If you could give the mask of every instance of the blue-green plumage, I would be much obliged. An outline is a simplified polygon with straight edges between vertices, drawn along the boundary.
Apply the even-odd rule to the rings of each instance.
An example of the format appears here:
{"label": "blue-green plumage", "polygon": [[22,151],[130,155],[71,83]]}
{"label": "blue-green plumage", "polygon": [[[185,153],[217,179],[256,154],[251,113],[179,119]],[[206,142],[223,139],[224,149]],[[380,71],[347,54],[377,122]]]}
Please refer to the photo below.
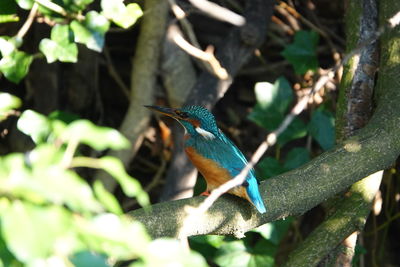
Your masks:
{"label": "blue-green plumage", "polygon": [[[248,162],[242,153],[222,132],[217,126],[214,116],[206,109],[200,106],[187,106],[180,109],[173,109],[158,107],[149,107],[176,119],[183,125],[187,132],[186,134],[185,149],[189,157],[208,182],[218,180],[219,185],[223,183],[223,178],[211,177],[209,176],[223,176],[227,172],[230,179],[239,174]],[[243,184],[247,197],[237,193],[233,193],[242,197],[248,198],[255,206],[260,213],[266,212],[264,204],[258,189],[258,183],[253,169],[251,169],[247,176]],[[209,170],[213,168],[216,170]]]}

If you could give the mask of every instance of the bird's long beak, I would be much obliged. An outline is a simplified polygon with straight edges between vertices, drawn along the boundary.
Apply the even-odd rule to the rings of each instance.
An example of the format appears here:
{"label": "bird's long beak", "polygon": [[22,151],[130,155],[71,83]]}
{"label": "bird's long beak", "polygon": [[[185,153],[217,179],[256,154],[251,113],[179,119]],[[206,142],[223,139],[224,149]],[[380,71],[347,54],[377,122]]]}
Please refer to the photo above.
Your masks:
{"label": "bird's long beak", "polygon": [[176,113],[176,109],[164,107],[156,106],[146,105],[143,107],[145,107],[158,112],[162,114],[176,119],[180,119],[178,115]]}

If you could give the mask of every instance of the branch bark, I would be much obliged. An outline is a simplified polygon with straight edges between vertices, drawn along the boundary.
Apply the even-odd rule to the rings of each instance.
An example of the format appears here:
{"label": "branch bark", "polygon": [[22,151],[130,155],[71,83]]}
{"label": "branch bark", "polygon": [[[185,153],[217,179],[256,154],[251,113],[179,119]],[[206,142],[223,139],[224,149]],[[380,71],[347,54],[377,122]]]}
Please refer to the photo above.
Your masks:
{"label": "branch bark", "polygon": [[[339,196],[341,201],[329,199],[328,202],[335,202],[335,206],[330,208],[330,216],[309,235],[289,256],[284,266],[314,266],[318,264],[325,266],[351,266],[358,231],[362,230],[369,214],[372,203],[379,188],[383,172],[379,171],[352,185],[347,194]],[[343,78],[340,88],[340,96],[337,108],[337,138],[339,142],[353,135],[355,131],[365,126],[369,119],[372,109],[372,98],[374,87],[374,77],[377,67],[377,40],[365,46],[358,55],[354,55],[345,66]],[[378,10],[375,0],[364,0],[362,1],[350,1],[347,9],[346,20],[347,52],[351,52],[359,45],[365,42],[376,33],[378,28],[377,23]]]}
{"label": "branch bark", "polygon": [[[240,236],[245,232],[265,223],[291,215],[297,215],[303,213],[336,194],[343,191],[360,179],[387,167],[400,155],[400,133],[397,128],[400,123],[400,110],[398,106],[400,99],[399,81],[397,77],[400,72],[400,51],[399,28],[383,36],[383,50],[381,62],[387,63],[381,67],[378,85],[380,93],[377,108],[369,123],[354,136],[314,159],[304,166],[261,183],[260,190],[267,207],[267,214],[261,215],[254,210],[251,205],[240,199],[229,195],[220,198],[207,213],[199,215],[197,222],[186,229],[187,235],[215,234]],[[188,199],[166,202],[153,205],[150,211],[139,209],[130,213],[133,218],[143,223],[154,237],[169,236],[175,237],[181,228],[186,214],[184,207],[188,205],[198,205],[205,197],[196,197]],[[386,7],[387,14],[391,14],[396,8]]]}
{"label": "branch bark", "polygon": [[[149,110],[143,107],[144,104],[153,103],[157,73],[159,65],[159,59],[161,52],[161,45],[165,32],[169,7],[167,1],[150,0],[146,0],[142,24],[134,59],[131,78],[131,86],[130,105],[121,126],[119,130],[129,139],[132,144],[132,148],[128,150],[112,151],[109,154],[118,158],[127,166],[136,153],[142,142],[144,132],[147,128],[151,114]],[[112,192],[115,188],[117,184],[106,172],[99,172],[96,178],[101,180],[107,189]]]}
{"label": "branch bark", "polygon": [[[208,212],[199,216],[197,223],[186,229],[188,235],[216,234],[241,236],[247,231],[265,223],[292,215],[298,215],[303,213],[336,194],[343,191],[360,179],[387,167],[397,158],[400,152],[400,134],[398,127],[400,120],[400,110],[397,105],[400,100],[399,83],[393,79],[386,79],[379,84],[386,87],[381,96],[375,113],[368,125],[359,131],[357,135],[338,145],[333,149],[322,154],[304,166],[292,171],[262,182],[259,187],[267,208],[267,214],[261,215],[246,202],[233,196],[228,195],[219,199]],[[198,205],[205,197],[197,197],[188,199],[166,202],[153,205],[151,211],[140,209],[130,213],[133,218],[143,223],[154,237],[169,236],[176,236],[182,226],[182,222],[186,215],[184,207],[188,205]],[[393,35],[391,41],[395,43],[390,50],[390,55],[397,57],[400,53],[400,41],[395,39]],[[384,70],[387,75],[400,72],[400,64],[387,64]]]}

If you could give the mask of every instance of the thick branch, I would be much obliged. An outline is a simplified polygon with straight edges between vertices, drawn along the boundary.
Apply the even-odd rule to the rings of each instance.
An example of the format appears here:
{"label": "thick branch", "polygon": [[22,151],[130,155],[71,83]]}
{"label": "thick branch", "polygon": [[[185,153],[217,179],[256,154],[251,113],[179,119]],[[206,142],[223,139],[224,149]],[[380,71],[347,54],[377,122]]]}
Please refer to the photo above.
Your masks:
{"label": "thick branch", "polygon": [[[141,26],[141,30],[133,63],[131,82],[131,86],[130,105],[120,128],[120,131],[131,141],[132,145],[131,150],[112,151],[110,155],[117,157],[126,165],[128,164],[140,146],[143,138],[143,133],[147,128],[151,114],[149,110],[143,107],[143,104],[152,103],[154,98],[155,86],[161,51],[161,43],[165,33],[168,11],[168,1],[145,0],[145,12]],[[116,181],[102,171],[96,178],[102,180],[108,190],[113,191],[116,186]]]}
{"label": "thick branch", "polygon": [[[240,236],[247,231],[265,223],[284,217],[301,214],[312,208],[333,195],[343,191],[352,184],[360,179],[387,167],[396,159],[400,152],[400,134],[398,127],[400,120],[400,109],[398,109],[398,101],[400,101],[400,92],[397,86],[386,87],[385,93],[381,97],[381,101],[370,123],[355,136],[342,144],[312,160],[307,164],[297,169],[261,183],[260,190],[267,207],[267,213],[262,216],[246,202],[232,196],[226,196],[219,199],[207,213],[200,215],[196,224],[191,225],[192,229],[187,229],[187,235],[215,234]],[[146,212],[142,209],[134,211],[130,214],[135,218],[143,223],[154,237],[167,236],[176,236],[181,226],[182,220],[185,216],[184,205],[196,205],[203,200],[203,196],[194,198],[168,202],[153,205],[151,212]],[[399,68],[399,66],[392,66],[392,68]]]}
{"label": "thick branch", "polygon": [[[323,265],[331,265],[350,266],[354,253],[354,248],[357,237],[356,233],[362,229],[367,218],[375,195],[379,188],[383,172],[380,171],[354,184],[347,193],[341,197],[341,202],[330,200],[336,204],[330,211],[331,215],[308,236],[289,256],[285,266],[314,266],[319,263]],[[365,126],[370,117],[372,106],[372,96],[374,84],[374,76],[377,66],[377,41],[373,41],[362,49],[361,53],[353,56],[345,66],[345,71],[340,89],[340,100],[337,106],[337,137],[339,141],[352,136],[355,131]],[[350,52],[377,32],[377,7],[375,0],[349,1],[346,17],[347,52]]]}

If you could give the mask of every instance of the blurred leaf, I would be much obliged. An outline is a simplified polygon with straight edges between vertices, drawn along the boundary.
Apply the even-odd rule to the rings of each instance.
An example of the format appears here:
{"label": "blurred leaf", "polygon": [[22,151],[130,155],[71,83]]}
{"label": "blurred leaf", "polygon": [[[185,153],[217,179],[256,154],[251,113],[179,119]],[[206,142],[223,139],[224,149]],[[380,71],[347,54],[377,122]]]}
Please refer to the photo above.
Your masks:
{"label": "blurred leaf", "polygon": [[34,2],[34,0],[16,0],[17,4],[23,9],[28,10],[32,9]]}
{"label": "blurred leaf", "polygon": [[293,66],[297,74],[305,74],[309,70],[314,70],[318,68],[318,61],[316,53],[319,37],[317,33],[312,31],[299,31],[295,33],[294,42],[291,44],[286,46],[282,53],[282,54]]}
{"label": "blurred leaf", "polygon": [[32,110],[25,110],[22,114],[18,121],[17,126],[20,131],[27,135],[31,137],[36,144],[44,142],[50,133],[51,129],[49,120],[43,115],[36,112]]}
{"label": "blurred leaf", "polygon": [[305,148],[301,147],[298,147],[291,149],[288,153],[285,159],[284,168],[288,170],[291,170],[301,166],[309,161],[310,161],[310,156],[309,151]]}
{"label": "blurred leaf", "polygon": [[280,163],[277,159],[270,157],[266,157],[259,162],[256,167],[257,177],[260,181],[264,180],[268,178],[276,176],[284,172],[286,170],[285,169]]}
{"label": "blurred leaf", "polygon": [[270,255],[268,255],[268,250],[274,247],[263,245],[263,250],[253,250],[245,245],[244,240],[238,240],[224,243],[219,250],[215,259],[215,262],[220,266],[238,267],[247,266],[255,266],[253,267],[261,266],[266,267],[273,266],[274,258]]}
{"label": "blurred leaf", "polygon": [[32,56],[23,52],[15,50],[9,54],[5,55],[4,56],[3,49],[0,49],[2,53],[3,57],[0,61],[0,72],[2,72],[7,79],[15,83],[19,83],[26,75],[28,73],[29,67],[33,59]]}
{"label": "blurred leaf", "polygon": [[50,166],[45,169],[39,168],[34,170],[34,176],[38,183],[37,190],[50,201],[56,204],[65,204],[72,210],[84,213],[87,212],[98,212],[102,210],[101,205],[97,202],[89,185],[80,177],[74,172],[68,170],[64,170],[59,167],[54,166]]}
{"label": "blurred leaf", "polygon": [[7,194],[12,195],[15,197],[22,197],[26,200],[30,201],[34,203],[44,204],[46,201],[45,197],[41,195],[41,194],[34,190],[38,186],[35,182],[31,177],[30,169],[26,166],[25,161],[24,155],[21,153],[12,153],[0,158],[0,189]]}
{"label": "blurred leaf", "polygon": [[110,148],[113,149],[121,149],[129,147],[129,141],[120,133],[116,130],[112,128],[98,126],[94,124],[88,120],[77,120],[69,124],[65,130],[62,135],[62,139],[66,141],[74,140],[78,140],[82,143],[90,146],[97,150],[102,150]]}
{"label": "blurred leaf", "polygon": [[192,251],[188,251],[178,240],[170,239],[163,238],[152,241],[148,247],[148,251],[143,258],[145,264],[134,264],[130,266],[182,266],[199,267],[208,266],[206,262],[202,256],[196,252]]}
{"label": "blurred leaf", "polygon": [[79,119],[80,117],[74,114],[65,111],[61,111],[58,110],[54,111],[48,115],[48,118],[54,120],[59,120],[67,124],[68,124],[74,121]]}
{"label": "blurred leaf", "polygon": [[7,112],[11,111],[11,110],[19,108],[21,105],[22,104],[20,99],[17,97],[7,93],[0,93],[0,121],[5,119],[7,116]]}
{"label": "blurred leaf", "polygon": [[19,260],[28,263],[34,259],[45,258],[53,254],[56,248],[55,245],[62,241],[64,247],[69,247],[68,241],[64,238],[69,232],[71,225],[71,216],[62,207],[54,206],[37,206],[19,201],[13,201],[8,208],[2,211],[2,232],[8,247]]}
{"label": "blurred leaf", "polygon": [[13,53],[16,49],[17,48],[16,45],[15,39],[7,37],[8,36],[2,36],[4,37],[0,37],[0,52],[2,56],[3,57],[8,56]]}
{"label": "blurred leaf", "polygon": [[19,20],[19,18],[16,13],[16,2],[13,0],[1,0],[0,7],[0,23],[14,22]]}
{"label": "blurred leaf", "polygon": [[255,91],[257,103],[253,110],[249,115],[249,119],[255,122],[261,126],[268,130],[273,130],[279,126],[283,119],[286,111],[293,100],[293,93],[290,85],[284,77],[280,77],[274,84],[263,82],[257,83],[255,87]]}
{"label": "blurred leaf", "polygon": [[97,198],[104,206],[107,210],[118,215],[124,214],[123,213],[122,208],[121,208],[119,203],[115,196],[106,189],[101,181],[97,180],[96,180],[93,185],[93,189]]}
{"label": "blurred leaf", "polygon": [[127,196],[132,197],[136,197],[138,203],[142,206],[148,206],[150,202],[149,203],[149,198],[146,192],[142,188],[139,182],[135,179],[127,174],[124,167],[122,163],[119,159],[113,157],[107,156],[100,159],[101,161],[101,167],[116,179],[120,185],[123,191]]}
{"label": "blurred leaf", "polygon": [[196,251],[202,254],[202,256],[208,260],[213,259],[217,250],[224,242],[225,237],[223,236],[211,235],[203,235],[201,236],[193,236],[189,238],[190,246],[191,249]]}
{"label": "blurred leaf", "polygon": [[[9,266],[12,267],[23,267],[23,265],[17,261],[17,260],[14,255],[10,252],[4,239],[2,235],[2,233],[0,233],[0,266],[3,267]],[[0,220],[0,230],[2,227],[2,223]],[[6,201],[8,200],[2,199],[3,200],[2,202]],[[2,208],[1,207],[0,210],[0,214],[2,210]],[[8,206],[8,203],[6,203],[6,206]]]}
{"label": "blurred leaf", "polygon": [[128,217],[124,215],[120,216],[108,213],[106,214],[101,214],[87,220],[83,221],[78,225],[80,233],[89,247],[93,250],[121,260],[131,259],[144,254],[150,241],[150,238],[147,234],[144,226]]}
{"label": "blurred leaf", "polygon": [[284,237],[289,229],[293,221],[293,217],[288,217],[288,218],[268,223],[258,227],[251,231],[261,234],[266,240],[268,240],[277,246],[279,245],[281,241]]}
{"label": "blurred leaf", "polygon": [[105,34],[109,28],[109,22],[104,16],[100,14],[95,11],[89,11],[86,15],[85,19],[82,23],[75,20],[71,22],[70,26],[74,34],[75,40],[76,42],[84,44],[90,49],[100,52],[103,50]]}
{"label": "blurred leaf", "polygon": [[70,257],[71,262],[72,262],[75,267],[94,267],[92,266],[101,267],[108,267],[112,266],[107,263],[107,257],[103,255],[98,254],[88,251],[83,251],[75,254]]}
{"label": "blurred leaf", "polygon": [[303,121],[297,117],[296,117],[283,133],[278,136],[278,138],[277,143],[281,146],[285,145],[288,142],[292,140],[298,139],[303,137],[306,136],[307,132],[307,127]]}
{"label": "blurred leaf", "polygon": [[121,27],[126,29],[133,25],[137,20],[143,13],[139,5],[135,3],[128,4],[126,7],[122,0],[102,0],[101,3],[102,10],[102,14],[106,17],[110,19],[116,24]]}
{"label": "blurred leaf", "polygon": [[318,143],[325,151],[333,147],[335,140],[334,117],[331,112],[319,110],[315,110],[312,115],[311,120],[308,125],[308,129],[310,134]]}
{"label": "blurred leaf", "polygon": [[58,60],[62,62],[70,62],[74,63],[77,62],[78,49],[76,44],[72,42],[69,26],[67,25],[63,25],[57,24],[52,28],[51,35],[51,39],[46,38],[42,39],[39,45],[40,50],[46,57],[48,63],[52,63]]}
{"label": "blurred leaf", "polygon": [[0,112],[3,112],[18,108],[21,106],[21,100],[17,97],[7,93],[0,93]]}

